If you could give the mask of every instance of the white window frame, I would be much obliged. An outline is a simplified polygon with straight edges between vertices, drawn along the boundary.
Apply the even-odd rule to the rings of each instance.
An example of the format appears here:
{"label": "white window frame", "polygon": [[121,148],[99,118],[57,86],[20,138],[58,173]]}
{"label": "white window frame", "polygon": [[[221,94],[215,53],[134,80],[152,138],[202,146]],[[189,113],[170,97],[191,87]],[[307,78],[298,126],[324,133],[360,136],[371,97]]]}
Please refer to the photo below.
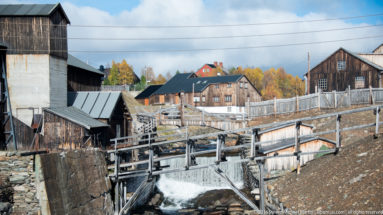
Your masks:
{"label": "white window frame", "polygon": [[219,96],[214,96],[213,98],[213,102],[219,102]]}
{"label": "white window frame", "polygon": [[232,96],[230,95],[225,95],[225,102],[232,102]]}
{"label": "white window frame", "polygon": [[241,81],[240,83],[240,88],[244,87],[243,86],[243,83]]}
{"label": "white window frame", "polygon": [[227,86],[227,88],[231,88],[231,83],[228,83]]}
{"label": "white window frame", "polygon": [[200,97],[195,96],[193,100],[195,102],[200,102]]}
{"label": "white window frame", "polygon": [[327,90],[328,85],[327,87],[328,82],[327,84],[327,78],[321,78],[323,79],[319,79],[318,82],[318,88],[322,90]]}
{"label": "white window frame", "polygon": [[246,83],[244,83],[244,88],[247,89],[248,88],[248,84]]}
{"label": "white window frame", "polygon": [[337,71],[342,71],[346,69],[346,62],[344,60],[340,60],[338,61],[337,62]]}

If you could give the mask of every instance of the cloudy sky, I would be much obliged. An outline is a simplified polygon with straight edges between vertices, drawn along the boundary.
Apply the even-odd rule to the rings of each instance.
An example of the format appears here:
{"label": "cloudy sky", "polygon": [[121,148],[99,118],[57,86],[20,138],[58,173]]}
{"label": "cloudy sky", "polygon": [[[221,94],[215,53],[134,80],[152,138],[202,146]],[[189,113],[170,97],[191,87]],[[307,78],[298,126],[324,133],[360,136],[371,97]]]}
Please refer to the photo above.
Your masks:
{"label": "cloudy sky", "polygon": [[[72,23],[68,28],[69,52],[94,66],[111,64],[111,60],[120,61],[125,58],[138,74],[144,66],[152,66],[156,74],[179,71],[195,71],[204,64],[216,61],[223,62],[225,68],[241,66],[259,67],[263,69],[283,67],[290,73],[302,77],[307,70],[307,52],[311,54],[311,65],[314,66],[341,46],[355,52],[371,52],[374,48],[383,43],[383,1],[329,0],[273,0],[231,0],[117,0],[101,1],[87,0],[69,0],[60,2]],[[5,3],[57,3],[49,0],[0,0]],[[373,15],[373,16],[335,20],[332,18]]]}

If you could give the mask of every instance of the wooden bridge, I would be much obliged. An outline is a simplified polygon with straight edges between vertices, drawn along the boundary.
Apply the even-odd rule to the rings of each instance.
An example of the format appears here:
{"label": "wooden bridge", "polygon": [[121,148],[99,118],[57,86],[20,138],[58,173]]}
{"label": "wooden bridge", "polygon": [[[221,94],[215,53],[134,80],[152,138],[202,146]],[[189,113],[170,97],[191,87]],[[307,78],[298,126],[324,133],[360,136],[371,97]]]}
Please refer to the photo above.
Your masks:
{"label": "wooden bridge", "polygon": [[[217,177],[222,178],[247,204],[257,212],[261,214],[265,211],[264,179],[264,163],[267,159],[279,157],[296,157],[297,161],[296,171],[299,175],[300,169],[300,157],[304,155],[321,153],[322,154],[332,153],[337,154],[341,148],[341,132],[367,128],[371,127],[375,127],[375,132],[374,137],[378,138],[379,126],[383,124],[379,120],[380,110],[383,106],[371,106],[357,109],[291,120],[283,122],[273,123],[224,131],[202,135],[190,136],[185,128],[176,134],[160,137],[156,136],[157,132],[153,132],[141,135],[111,139],[114,143],[114,149],[107,152],[115,157],[114,164],[107,168],[115,171],[108,176],[115,182],[115,214],[126,214],[131,210],[140,192],[147,187],[150,180],[154,177],[162,174],[186,171],[198,171],[198,169],[209,168],[216,173]],[[253,201],[247,198],[230,180],[218,165],[225,162],[247,162],[250,161],[256,161],[260,168],[259,184],[260,196],[259,206],[255,205]],[[257,152],[262,146],[268,143],[281,143],[287,139],[283,139],[264,141],[259,141],[259,130],[285,125],[295,123],[295,138],[288,138],[295,142],[295,152],[288,154],[278,154],[271,156],[261,156]],[[300,138],[313,137],[329,134],[336,133],[336,145],[334,149],[304,152],[300,151]],[[305,121],[317,120],[323,118],[333,118],[335,125],[335,129],[318,132],[307,135],[300,135],[300,125]],[[341,127],[341,117],[345,115],[364,111],[371,111],[375,116],[376,122],[348,127]],[[182,142],[185,144],[185,151],[181,154],[166,156],[155,155],[155,147]],[[145,176],[146,180],[143,181],[133,196],[128,199],[123,193],[124,187],[121,185],[126,179],[139,176]],[[251,135],[251,142],[246,144],[226,147],[224,143],[227,134],[247,133]],[[215,149],[197,151],[195,147],[195,142],[201,138],[216,137],[217,144]],[[143,160],[121,162],[123,153],[135,151],[136,150],[145,150],[149,156]],[[231,152],[240,149],[250,149],[250,155],[239,160],[231,161],[225,161],[223,158],[225,152]],[[163,160],[175,159],[176,158],[185,158],[185,164],[183,168],[165,168],[154,165]],[[199,165],[194,162],[195,157],[210,154],[215,153],[215,161],[210,164]],[[140,164],[146,164],[146,169],[141,169],[133,168]]]}

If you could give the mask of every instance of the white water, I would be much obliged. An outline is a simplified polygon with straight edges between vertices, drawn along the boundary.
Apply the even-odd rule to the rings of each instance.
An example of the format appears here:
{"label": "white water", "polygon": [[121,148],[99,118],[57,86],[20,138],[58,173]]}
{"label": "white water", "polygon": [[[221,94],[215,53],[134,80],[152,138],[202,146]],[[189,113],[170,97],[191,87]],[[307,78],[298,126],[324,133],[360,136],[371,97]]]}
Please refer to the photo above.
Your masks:
{"label": "white water", "polygon": [[[205,169],[191,170],[182,172],[172,173],[161,175],[159,181],[157,182],[157,186],[162,193],[169,204],[162,204],[160,209],[169,210],[173,210],[182,208],[188,206],[188,201],[209,190],[224,189],[230,189],[226,182],[222,180],[209,168],[203,168]],[[227,163],[221,163],[219,167],[239,189],[243,187],[243,173],[241,163],[233,163],[229,162]],[[169,160],[161,161],[161,165],[170,165],[170,168],[183,168],[185,165],[185,159],[181,158]],[[197,165],[211,164],[215,162],[215,157],[197,157]],[[235,160],[240,160],[239,156],[226,157],[228,161]]]}

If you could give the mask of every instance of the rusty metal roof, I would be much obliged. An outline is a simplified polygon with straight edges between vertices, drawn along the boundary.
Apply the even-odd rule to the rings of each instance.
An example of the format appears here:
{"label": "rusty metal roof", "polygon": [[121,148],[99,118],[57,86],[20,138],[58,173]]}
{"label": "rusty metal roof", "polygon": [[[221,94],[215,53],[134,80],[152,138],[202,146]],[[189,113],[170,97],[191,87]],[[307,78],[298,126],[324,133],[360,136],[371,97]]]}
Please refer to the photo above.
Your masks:
{"label": "rusty metal roof", "polygon": [[43,109],[46,111],[61,117],[72,122],[81,126],[87,129],[89,129],[101,127],[106,127],[110,126],[97,120],[93,118],[89,115],[85,113],[81,110],[75,107],[57,107],[55,108],[49,108]]}
{"label": "rusty metal roof", "polygon": [[62,14],[68,23],[70,23],[70,22],[62,7],[60,3],[56,3],[58,4],[10,4],[0,5],[0,16],[48,16],[50,15],[57,10],[61,10]]}
{"label": "rusty metal roof", "polygon": [[104,73],[93,67],[84,62],[70,54],[68,54],[68,58],[67,62],[68,66],[71,66],[79,68],[85,70],[102,75],[104,75]]}
{"label": "rusty metal roof", "polygon": [[93,118],[100,119],[109,119],[111,116],[118,102],[121,97],[121,92],[103,92],[97,91],[89,92],[86,91],[82,92],[68,92],[68,106],[72,106],[77,108],[88,114]]}

